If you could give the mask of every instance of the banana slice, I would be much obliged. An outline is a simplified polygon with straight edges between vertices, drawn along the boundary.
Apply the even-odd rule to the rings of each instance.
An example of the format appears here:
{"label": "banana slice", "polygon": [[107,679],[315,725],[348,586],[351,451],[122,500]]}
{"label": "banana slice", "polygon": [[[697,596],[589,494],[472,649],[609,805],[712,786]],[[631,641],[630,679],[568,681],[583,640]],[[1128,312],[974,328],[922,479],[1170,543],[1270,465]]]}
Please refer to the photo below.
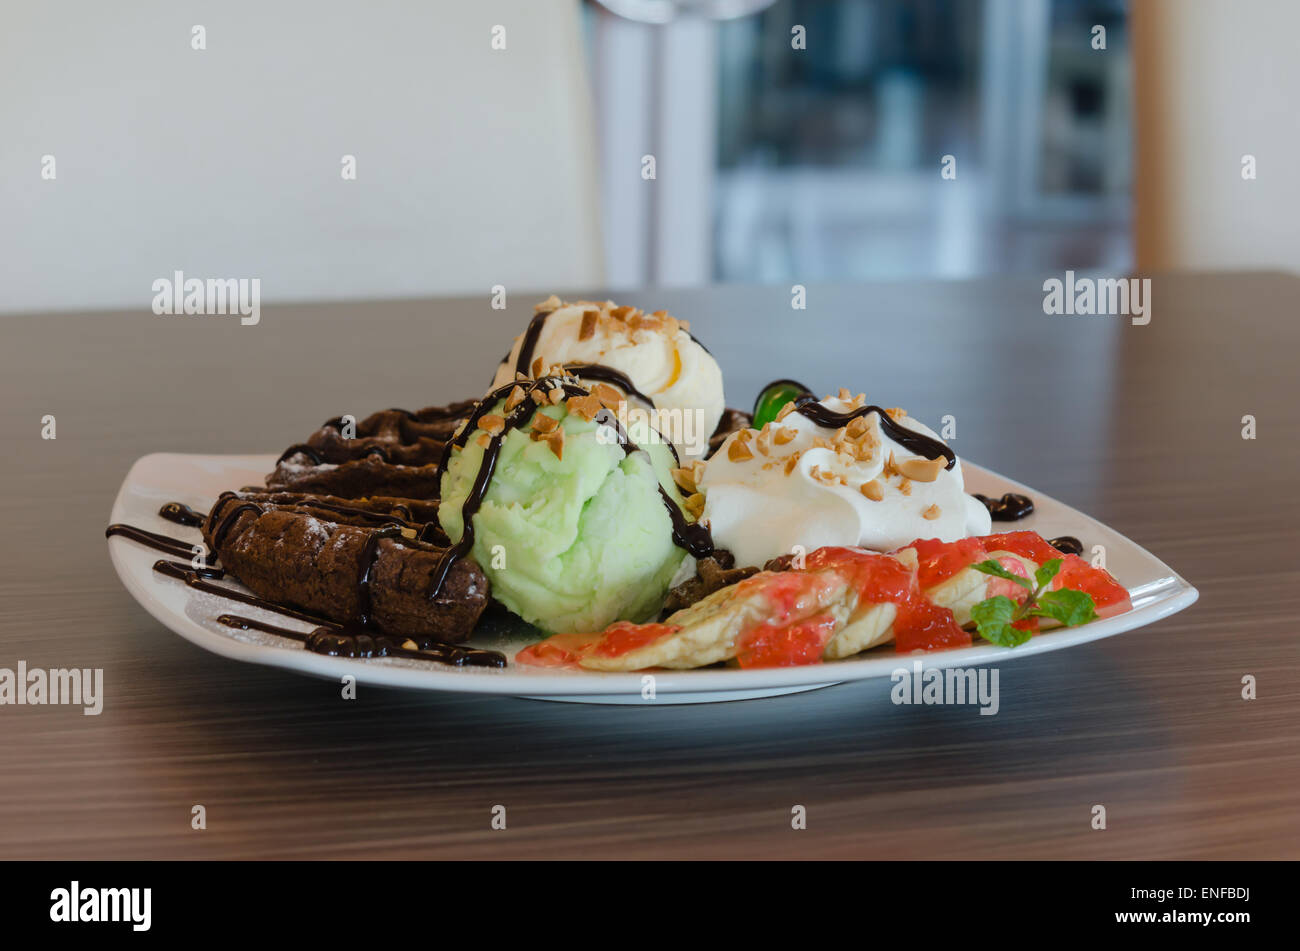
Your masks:
{"label": "banana slice", "polygon": [[[925,596],[935,604],[950,609],[958,626],[965,626],[971,622],[971,608],[976,604],[996,594],[1004,594],[1014,597],[1017,593],[1015,583],[979,572],[971,567],[965,567],[949,578],[925,591]],[[1027,579],[1033,579],[1036,565],[1027,558],[1005,551],[990,552],[988,558],[997,561],[1013,573],[1018,573],[1015,564],[1019,565]]]}
{"label": "banana slice", "polygon": [[773,593],[782,587],[794,589],[794,583],[785,579],[800,579],[798,596],[791,609],[791,620],[815,617],[829,613],[836,621],[836,627],[845,622],[856,606],[856,592],[851,589],[849,574],[834,567],[815,572],[762,572],[720,590],[669,617],[664,624],[680,629],[649,644],[615,656],[592,653],[580,658],[581,667],[604,671],[624,671],[655,667],[688,669],[732,659],[738,654],[738,635],[773,622]]}

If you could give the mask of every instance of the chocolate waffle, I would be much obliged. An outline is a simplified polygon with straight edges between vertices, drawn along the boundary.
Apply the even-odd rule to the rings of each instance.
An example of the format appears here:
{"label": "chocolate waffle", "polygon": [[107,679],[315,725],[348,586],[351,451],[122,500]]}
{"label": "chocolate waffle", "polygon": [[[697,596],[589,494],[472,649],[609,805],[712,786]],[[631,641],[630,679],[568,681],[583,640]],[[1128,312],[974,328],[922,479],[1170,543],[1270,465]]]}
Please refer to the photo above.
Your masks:
{"label": "chocolate waffle", "polygon": [[295,494],[230,492],[219,498],[203,523],[203,537],[225,570],[261,598],[343,624],[405,637],[432,637],[449,644],[466,640],[487,604],[489,585],[480,567],[468,558],[457,559],[448,566],[446,540],[435,522],[421,523],[396,515],[391,504]]}
{"label": "chocolate waffle", "polygon": [[352,499],[379,496],[402,499],[429,500],[438,498],[438,461],[447,441],[474,406],[474,401],[462,401],[443,407],[431,407],[415,412],[399,409],[382,410],[355,424],[355,432],[349,433],[343,416],[328,420],[304,442],[287,448],[277,461],[275,470],[267,476],[267,487],[272,491],[306,493]]}

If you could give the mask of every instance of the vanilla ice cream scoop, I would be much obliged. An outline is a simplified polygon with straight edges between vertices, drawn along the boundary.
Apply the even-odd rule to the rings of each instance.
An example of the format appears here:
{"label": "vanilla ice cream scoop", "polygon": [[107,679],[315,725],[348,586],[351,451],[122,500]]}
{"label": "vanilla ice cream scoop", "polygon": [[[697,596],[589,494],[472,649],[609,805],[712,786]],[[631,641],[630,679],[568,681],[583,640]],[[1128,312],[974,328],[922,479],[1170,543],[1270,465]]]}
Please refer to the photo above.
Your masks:
{"label": "vanilla ice cream scoop", "polygon": [[[527,330],[516,339],[507,357],[499,366],[493,382],[494,389],[516,378],[518,372],[532,377],[554,365],[564,365],[573,376],[613,384],[626,392],[628,387],[619,383],[620,374],[635,390],[625,395],[653,402],[651,424],[684,455],[702,459],[725,408],[721,370],[709,352],[690,335],[687,324],[661,311],[649,314],[608,301],[565,303],[554,297],[537,306],[537,313]],[[616,372],[612,374],[594,370],[584,373],[582,365],[592,365]],[[634,412],[650,410],[636,406]]]}
{"label": "vanilla ice cream scoop", "polygon": [[965,492],[960,462],[934,432],[899,409],[883,410],[841,390],[841,396],[816,402],[809,398],[787,403],[774,423],[733,433],[704,467],[697,484],[704,497],[702,520],[710,529],[716,547],[731,550],[738,565],[758,565],[800,547],[805,553],[827,545],[890,551],[921,537],[948,541],[992,531],[987,508]]}

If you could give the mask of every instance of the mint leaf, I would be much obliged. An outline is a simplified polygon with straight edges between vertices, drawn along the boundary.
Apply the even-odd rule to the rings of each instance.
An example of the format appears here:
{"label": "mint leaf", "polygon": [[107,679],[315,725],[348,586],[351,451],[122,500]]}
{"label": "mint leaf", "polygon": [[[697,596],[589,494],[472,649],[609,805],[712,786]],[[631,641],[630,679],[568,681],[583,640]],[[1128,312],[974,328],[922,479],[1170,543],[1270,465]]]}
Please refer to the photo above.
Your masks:
{"label": "mint leaf", "polygon": [[1031,633],[1013,628],[1012,623],[1016,618],[1018,604],[1007,597],[999,595],[978,603],[971,608],[971,616],[981,637],[999,646],[1014,647],[1029,639]]}
{"label": "mint leaf", "polygon": [[[990,559],[982,562],[970,565],[974,569],[983,573],[1011,580],[1028,589],[1032,590],[1032,586],[1028,580],[1011,572],[996,561]],[[1059,569],[1060,561],[1056,559],[1056,563]]]}
{"label": "mint leaf", "polygon": [[1038,616],[1052,618],[1067,627],[1077,626],[1096,619],[1095,604],[1091,596],[1086,593],[1069,589],[1060,589],[1044,593],[1039,597],[1037,605],[1030,613]]}
{"label": "mint leaf", "polygon": [[1045,562],[1035,570],[1035,580],[1039,589],[1046,588],[1059,572],[1062,564],[1062,559],[1058,558],[1054,558]]}

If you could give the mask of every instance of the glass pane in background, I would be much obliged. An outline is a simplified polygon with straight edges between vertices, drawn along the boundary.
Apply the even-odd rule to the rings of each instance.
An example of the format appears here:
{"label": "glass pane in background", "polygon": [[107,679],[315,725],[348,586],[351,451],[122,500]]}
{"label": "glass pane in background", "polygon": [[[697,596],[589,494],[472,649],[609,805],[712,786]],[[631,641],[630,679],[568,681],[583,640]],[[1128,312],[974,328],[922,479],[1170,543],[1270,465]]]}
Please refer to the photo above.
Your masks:
{"label": "glass pane in background", "polygon": [[[778,0],[759,13],[716,21],[697,19],[690,10],[724,11],[696,1],[657,6],[675,13],[669,26],[645,27],[637,40],[593,62],[594,91],[602,109],[602,152],[620,157],[607,168],[605,194],[620,244],[606,242],[615,279],[628,283],[789,282],[950,277],[1132,267],[1130,79],[1126,0]],[[650,188],[627,175],[629,142],[672,154],[671,175]],[[711,30],[708,57],[682,35],[697,36]],[[699,246],[698,259],[651,250]],[[806,49],[791,46],[794,27],[805,30]],[[1094,48],[1094,28],[1105,29],[1105,49]],[[680,96],[683,87],[698,91],[702,106]],[[638,202],[655,206],[634,218]],[[940,175],[946,160],[956,177]]]}
{"label": "glass pane in background", "polygon": [[[1116,0],[998,3],[969,0],[782,0],[761,15],[720,24],[718,169],[715,198],[715,278],[722,281],[846,280],[903,277],[962,277],[980,274],[1131,265],[1130,210],[1129,76],[1123,2]],[[798,23],[808,30],[809,50],[791,49],[791,28]],[[1092,26],[1106,26],[1106,50],[1092,49]],[[943,156],[953,156],[956,179],[941,178]]]}

